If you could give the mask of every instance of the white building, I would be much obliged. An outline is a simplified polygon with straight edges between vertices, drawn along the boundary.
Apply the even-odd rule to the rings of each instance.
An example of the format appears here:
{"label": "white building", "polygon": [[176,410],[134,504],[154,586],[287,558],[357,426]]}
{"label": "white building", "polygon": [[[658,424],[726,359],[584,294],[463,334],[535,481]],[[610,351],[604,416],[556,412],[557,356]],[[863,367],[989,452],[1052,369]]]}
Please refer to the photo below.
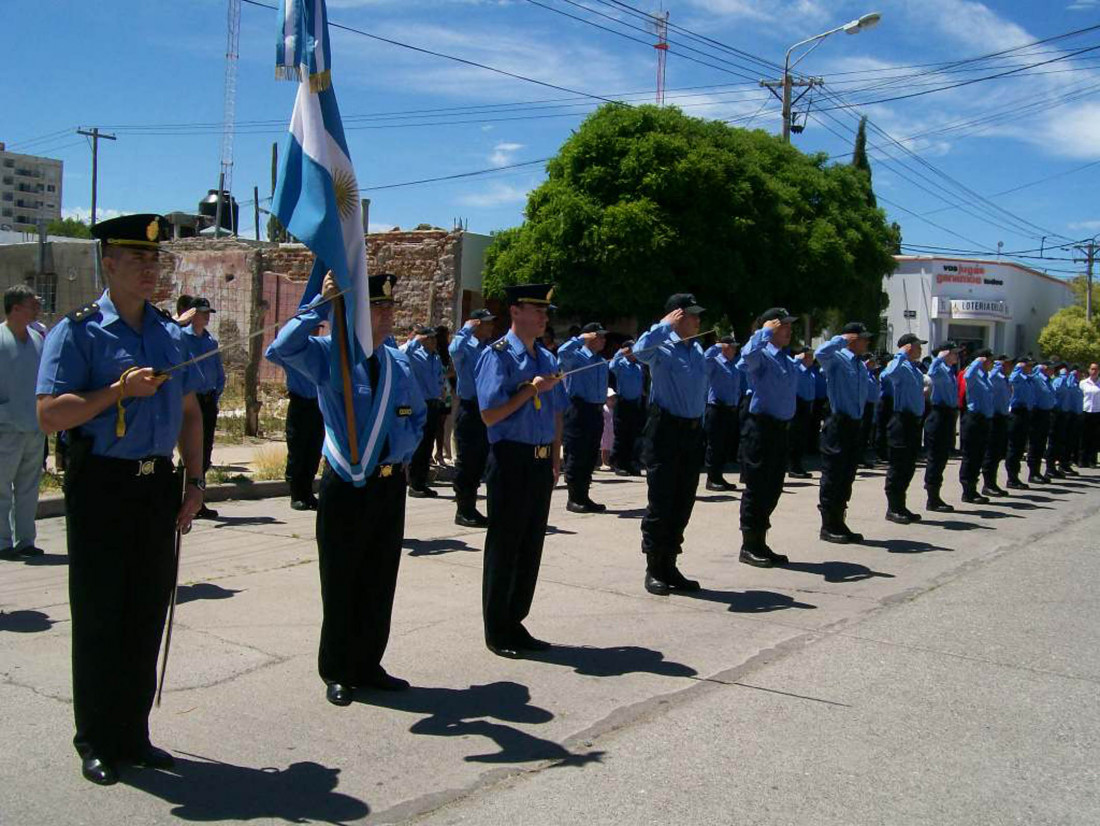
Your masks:
{"label": "white building", "polygon": [[983,347],[1014,357],[1018,354],[1039,353],[1038,336],[1054,312],[1073,303],[1074,297],[1069,283],[1013,262],[931,256],[902,256],[896,256],[896,268],[892,277],[884,279],[884,289],[890,297],[886,317],[887,348],[891,350],[901,335],[911,332],[934,344],[950,339],[975,349]]}
{"label": "white building", "polygon": [[37,232],[39,223],[61,218],[63,161],[6,151],[4,144],[0,141],[0,230],[20,232]]}

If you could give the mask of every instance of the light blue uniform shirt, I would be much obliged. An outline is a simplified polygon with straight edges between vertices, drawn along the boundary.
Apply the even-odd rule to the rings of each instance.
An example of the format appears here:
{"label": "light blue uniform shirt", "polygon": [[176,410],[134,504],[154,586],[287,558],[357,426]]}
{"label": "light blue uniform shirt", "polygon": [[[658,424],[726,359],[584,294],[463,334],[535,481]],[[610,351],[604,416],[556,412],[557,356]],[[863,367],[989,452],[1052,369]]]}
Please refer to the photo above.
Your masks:
{"label": "light blue uniform shirt", "polygon": [[[364,362],[356,363],[351,370],[352,400],[358,444],[365,457],[372,444],[378,444],[377,464],[402,464],[410,460],[420,441],[427,415],[425,401],[413,374],[408,357],[397,349],[384,344],[372,357],[378,359],[378,388],[384,388],[388,379],[391,388],[388,409],[381,420],[388,423],[371,442],[373,423],[371,416],[377,392],[371,385],[369,365]],[[319,303],[287,322],[268,349],[278,362],[297,372],[315,385],[326,428],[326,436],[323,451],[330,467],[345,481],[355,482],[332,443],[347,445],[348,424],[346,420],[342,375],[330,373],[333,343],[331,335],[317,336],[310,335],[330,314],[331,302]],[[364,470],[369,475],[375,471],[369,464]]]}
{"label": "light blue uniform shirt", "polygon": [[671,325],[666,322],[658,322],[638,339],[635,346],[636,357],[648,365],[651,373],[651,402],[674,416],[691,419],[701,417],[705,411],[708,388],[704,352],[696,340],[685,342],[674,332]]}
{"label": "light blue uniform shirt", "polygon": [[[37,384],[37,395],[56,395],[97,390],[112,385],[129,367],[150,367],[161,370],[181,364],[191,357],[177,323],[146,302],[141,332],[136,331],[120,318],[107,291],[98,300],[99,309],[84,316],[78,321],[66,316],[49,332],[44,346]],[[200,378],[198,371],[190,366],[174,371],[153,396],[145,398],[131,397],[123,400],[127,433],[121,438],[116,436],[116,408],[114,404],[78,428],[80,433],[91,438],[93,455],[124,459],[139,459],[156,456],[170,457],[177,442],[182,424],[182,402],[185,395],[194,393]]]}
{"label": "light blue uniform shirt", "polygon": [[1030,378],[1034,393],[1034,408],[1047,411],[1053,410],[1057,404],[1057,400],[1051,385],[1050,379],[1034,368]]}
{"label": "light blue uniform shirt", "polygon": [[1079,389],[1077,381],[1073,374],[1068,371],[1059,375],[1054,384],[1059,411],[1067,413],[1081,412],[1081,407],[1078,403],[1077,393]]}
{"label": "light blue uniform shirt", "polygon": [[404,352],[407,357],[423,398],[427,401],[442,399],[444,373],[441,360],[437,353],[431,352],[418,341],[414,340],[405,345]]}
{"label": "light blue uniform shirt", "polygon": [[817,375],[812,365],[808,366],[804,365],[800,357],[791,357],[795,367],[797,379],[796,393],[798,399],[811,402],[815,400],[817,387]]}
{"label": "light blue uniform shirt", "polygon": [[816,348],[815,355],[826,375],[829,402],[833,413],[841,413],[853,419],[861,420],[867,397],[867,370],[861,359],[848,348],[848,341],[844,336],[838,335]]}
{"label": "light blue uniform shirt", "polygon": [[631,360],[621,353],[617,353],[610,362],[609,370],[616,378],[616,392],[620,399],[633,402],[641,399],[644,387],[644,369],[641,363]]}
{"label": "light blue uniform shirt", "polygon": [[567,372],[581,368],[588,368],[572,376],[567,376],[564,380],[566,393],[571,398],[575,397],[589,403],[602,405],[606,403],[609,377],[608,362],[600,355],[591,351],[580,337],[573,337],[562,344],[557,351],[557,357],[563,370]]}
{"label": "light blue uniform shirt", "polygon": [[477,362],[488,345],[477,337],[475,333],[476,328],[463,326],[455,333],[448,348],[455,371],[457,380],[457,392],[460,398],[465,401],[476,400],[477,396],[475,373]]}
{"label": "light blue uniform shirt", "polygon": [[994,413],[994,403],[992,386],[988,375],[979,359],[975,359],[967,368],[964,374],[966,385],[966,398],[967,410],[972,413],[978,413],[987,418],[992,418]]}
{"label": "light blue uniform shirt", "polygon": [[317,399],[317,389],[311,380],[298,371],[284,364],[275,353],[272,342],[265,350],[264,356],[267,360],[283,369],[285,374],[287,391],[301,397],[313,399]]}
{"label": "light blue uniform shirt", "polygon": [[[218,399],[224,391],[226,377],[220,353],[206,358],[194,365],[200,376],[196,392],[202,394],[213,392]],[[192,359],[218,349],[218,341],[210,334],[208,330],[204,330],[202,336],[196,335],[192,327],[189,325],[182,328],[184,339]]]}
{"label": "light blue uniform shirt", "polygon": [[734,406],[739,403],[741,395],[741,375],[734,361],[729,360],[723,355],[720,345],[716,345],[705,352],[708,383],[708,392],[707,403]]}
{"label": "light blue uniform shirt", "polygon": [[44,343],[43,337],[35,330],[27,328],[27,341],[19,341],[5,323],[0,323],[0,431],[26,433],[34,433],[39,431],[36,413],[36,384]]}
{"label": "light blue uniform shirt", "polygon": [[932,361],[927,374],[931,380],[931,402],[934,406],[938,405],[958,408],[958,387],[955,375],[949,366],[941,356],[937,356]]}
{"label": "light blue uniform shirt", "polygon": [[1008,415],[1012,391],[1007,378],[1004,373],[1004,363],[997,360],[989,374],[990,383],[993,391],[994,413],[998,415]]}
{"label": "light blue uniform shirt", "polygon": [[899,352],[885,368],[881,374],[884,391],[889,386],[893,400],[894,409],[920,416],[924,413],[923,375],[915,363],[910,360],[905,353]]}
{"label": "light blue uniform shirt", "polygon": [[772,328],[761,328],[752,335],[742,351],[743,370],[751,377],[753,393],[749,408],[750,413],[767,415],[782,421],[789,421],[794,415],[796,407],[797,377],[795,366],[787,352],[776,347],[772,342]]}
{"label": "light blue uniform shirt", "polygon": [[[559,372],[558,360],[539,342],[534,342],[535,355],[531,354],[511,329],[504,337],[485,349],[475,369],[475,376],[479,406],[482,411],[494,409],[502,406],[514,396],[522,383],[530,381],[537,376],[549,376]],[[503,420],[487,428],[490,444],[506,441],[535,445],[547,445],[553,442],[556,434],[556,416],[570,405],[563,384],[559,382],[550,392],[539,395],[541,409],[536,409],[533,399],[525,402],[519,409]]]}
{"label": "light blue uniform shirt", "polygon": [[876,373],[870,370],[866,370],[868,385],[868,389],[867,402],[873,404],[877,403],[880,399],[882,395],[882,389],[879,377]]}
{"label": "light blue uniform shirt", "polygon": [[1024,373],[1022,368],[1017,365],[1013,369],[1008,379],[1012,394],[1009,406],[1010,411],[1019,409],[1030,410],[1034,404],[1034,395],[1035,391],[1029,374]]}

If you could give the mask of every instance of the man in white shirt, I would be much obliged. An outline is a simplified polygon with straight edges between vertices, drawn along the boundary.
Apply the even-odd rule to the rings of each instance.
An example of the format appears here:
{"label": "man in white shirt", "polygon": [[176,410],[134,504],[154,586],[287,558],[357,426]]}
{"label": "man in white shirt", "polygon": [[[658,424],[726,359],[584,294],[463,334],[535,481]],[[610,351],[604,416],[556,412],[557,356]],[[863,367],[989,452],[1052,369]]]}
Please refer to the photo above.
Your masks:
{"label": "man in white shirt", "polygon": [[1083,396],[1083,410],[1084,418],[1082,439],[1083,447],[1082,465],[1086,467],[1092,468],[1097,466],[1097,455],[1100,448],[1100,365],[1093,363],[1089,365],[1087,377],[1080,381],[1079,386]]}
{"label": "man in white shirt", "polygon": [[0,323],[0,559],[18,559],[43,554],[35,545],[38,490],[42,470],[45,436],[39,429],[36,414],[36,382],[44,338],[31,327],[40,313],[40,301],[32,289],[24,284],[17,284],[4,291],[5,322]]}

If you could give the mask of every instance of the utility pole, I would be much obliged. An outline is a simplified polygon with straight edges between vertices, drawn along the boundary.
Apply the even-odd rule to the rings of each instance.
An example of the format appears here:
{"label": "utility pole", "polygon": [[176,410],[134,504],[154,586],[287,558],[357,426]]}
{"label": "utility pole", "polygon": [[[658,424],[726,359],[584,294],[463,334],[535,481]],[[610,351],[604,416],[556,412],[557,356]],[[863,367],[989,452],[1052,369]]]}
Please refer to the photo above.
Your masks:
{"label": "utility pole", "polygon": [[254,215],[255,235],[257,241],[261,241],[260,234],[260,210],[258,194],[258,186],[254,185],[253,190]]}
{"label": "utility pole", "polygon": [[[823,85],[825,79],[818,77],[813,77],[802,80],[793,80],[789,70],[785,70],[783,78],[779,81],[769,80],[760,80],[760,86],[768,89],[782,102],[783,141],[790,144],[790,136],[793,122],[792,111],[793,106],[813,87]],[[792,100],[794,88],[801,88],[806,90]],[[802,127],[796,127],[794,131],[802,132]]]}
{"label": "utility pole", "polygon": [[89,130],[78,129],[77,134],[92,138],[92,178],[91,201],[91,226],[96,225],[97,197],[98,157],[98,143],[100,138],[111,140],[117,140],[116,136],[111,134],[101,133],[98,127],[94,127]]}
{"label": "utility pole", "polygon": [[1086,320],[1092,322],[1092,286],[1093,268],[1096,250],[1096,238],[1090,239],[1087,245],[1078,246],[1075,248],[1085,253],[1086,271],[1086,294],[1085,298],[1086,316]]}

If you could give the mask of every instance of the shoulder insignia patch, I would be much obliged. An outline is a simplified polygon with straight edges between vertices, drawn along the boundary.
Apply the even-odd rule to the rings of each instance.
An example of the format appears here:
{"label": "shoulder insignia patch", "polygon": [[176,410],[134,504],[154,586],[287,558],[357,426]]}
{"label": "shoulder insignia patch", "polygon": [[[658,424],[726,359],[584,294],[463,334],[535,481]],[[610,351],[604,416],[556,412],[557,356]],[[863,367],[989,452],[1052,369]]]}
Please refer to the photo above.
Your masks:
{"label": "shoulder insignia patch", "polygon": [[496,342],[491,345],[492,349],[498,352],[505,352],[508,348],[508,342],[506,338],[501,338]]}
{"label": "shoulder insignia patch", "polygon": [[81,322],[87,319],[99,311],[99,306],[97,302],[91,302],[67,314],[66,318],[73,322]]}

